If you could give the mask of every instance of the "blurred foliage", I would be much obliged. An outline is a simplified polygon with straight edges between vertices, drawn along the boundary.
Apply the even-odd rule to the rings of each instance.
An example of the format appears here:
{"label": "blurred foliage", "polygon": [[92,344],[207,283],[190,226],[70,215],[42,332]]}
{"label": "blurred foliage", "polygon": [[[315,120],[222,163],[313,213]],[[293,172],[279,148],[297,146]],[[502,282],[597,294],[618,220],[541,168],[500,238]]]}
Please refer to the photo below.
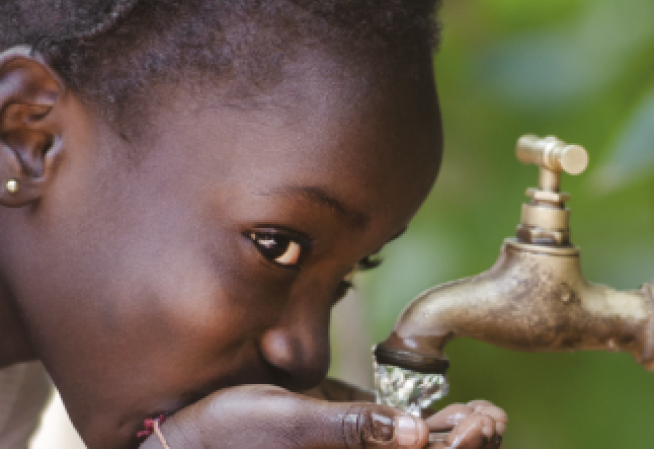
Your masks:
{"label": "blurred foliage", "polygon": [[[582,266],[587,279],[621,288],[634,288],[654,278],[654,35],[654,0],[554,0],[531,2],[516,0],[449,0],[441,12],[444,28],[443,43],[434,63],[446,131],[446,151],[440,179],[406,235],[385,249],[383,266],[361,279],[367,322],[372,341],[385,339],[400,311],[412,297],[432,285],[484,271],[495,262],[503,239],[514,234],[526,188],[537,184],[537,168],[517,163],[512,149],[521,134],[555,135],[566,141],[584,145],[591,154],[591,166],[585,174],[577,177],[564,176],[563,189],[571,193],[573,241],[582,248]],[[627,354],[592,353],[538,354],[512,352],[475,341],[459,339],[445,348],[452,362],[451,375],[452,392],[444,403],[484,397],[498,403],[508,411],[511,420],[505,446],[509,449],[650,448],[654,439],[654,373],[648,373]]]}

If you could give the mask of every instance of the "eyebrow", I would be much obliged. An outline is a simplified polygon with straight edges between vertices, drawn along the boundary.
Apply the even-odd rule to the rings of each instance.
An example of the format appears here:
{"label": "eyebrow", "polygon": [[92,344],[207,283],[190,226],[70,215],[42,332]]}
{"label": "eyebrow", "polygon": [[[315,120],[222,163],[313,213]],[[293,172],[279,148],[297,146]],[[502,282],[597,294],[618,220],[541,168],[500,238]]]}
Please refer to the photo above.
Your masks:
{"label": "eyebrow", "polygon": [[272,195],[292,197],[300,197],[314,204],[327,209],[340,218],[348,222],[354,227],[362,227],[367,223],[368,219],[367,215],[347,205],[341,200],[321,187],[311,186],[302,186],[290,185],[276,188],[272,190],[258,193],[260,195]]}

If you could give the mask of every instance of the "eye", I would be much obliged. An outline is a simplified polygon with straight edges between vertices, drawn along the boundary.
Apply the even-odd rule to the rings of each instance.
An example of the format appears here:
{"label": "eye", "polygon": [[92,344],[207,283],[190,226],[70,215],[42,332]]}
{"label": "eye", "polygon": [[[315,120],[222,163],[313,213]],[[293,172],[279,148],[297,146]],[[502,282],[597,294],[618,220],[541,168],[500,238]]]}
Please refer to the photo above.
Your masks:
{"label": "eye", "polygon": [[253,241],[258,251],[267,259],[281,265],[288,266],[296,266],[302,253],[302,245],[291,238],[282,234],[272,233],[254,232],[249,234],[249,238]]}
{"label": "eye", "polygon": [[378,267],[382,263],[382,259],[377,256],[375,254],[366,257],[360,260],[345,277],[344,281],[351,284],[353,278],[355,274],[359,272],[371,270]]}

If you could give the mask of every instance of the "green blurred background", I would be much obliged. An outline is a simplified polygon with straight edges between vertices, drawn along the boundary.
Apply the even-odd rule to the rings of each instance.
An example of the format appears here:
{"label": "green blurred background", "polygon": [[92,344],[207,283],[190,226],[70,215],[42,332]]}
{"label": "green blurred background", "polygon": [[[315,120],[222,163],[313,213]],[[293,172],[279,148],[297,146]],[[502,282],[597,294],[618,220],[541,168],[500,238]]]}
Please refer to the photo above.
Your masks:
{"label": "green blurred background", "polygon": [[[446,150],[442,171],[434,190],[405,236],[386,248],[382,267],[359,277],[359,298],[349,297],[334,319],[334,363],[332,373],[364,383],[369,382],[369,344],[384,339],[408,300],[432,285],[484,271],[495,262],[503,239],[515,232],[526,187],[537,186],[537,168],[519,164],[514,157],[514,143],[521,134],[555,135],[568,142],[583,144],[591,155],[591,166],[579,177],[564,176],[563,189],[571,193],[573,242],[582,248],[582,266],[587,279],[623,289],[634,288],[654,278],[654,0],[554,0],[526,2],[522,0],[446,0],[440,14],[444,27],[443,42],[434,62],[444,118]],[[505,449],[654,448],[654,373],[648,373],[627,354],[593,353],[540,354],[516,353],[471,340],[457,340],[445,348],[451,360],[451,394],[438,406],[483,397],[503,406],[511,416]]]}

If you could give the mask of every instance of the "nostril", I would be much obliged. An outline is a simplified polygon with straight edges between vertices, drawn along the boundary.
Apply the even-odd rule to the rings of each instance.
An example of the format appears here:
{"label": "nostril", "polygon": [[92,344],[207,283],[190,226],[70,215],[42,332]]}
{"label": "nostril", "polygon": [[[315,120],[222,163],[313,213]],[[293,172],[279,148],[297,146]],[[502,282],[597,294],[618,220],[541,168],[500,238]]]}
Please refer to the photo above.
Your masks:
{"label": "nostril", "polygon": [[261,341],[261,349],[264,359],[278,371],[279,386],[296,391],[306,390],[315,386],[325,378],[329,367],[330,357],[328,340],[326,332],[324,337],[296,334],[283,329],[275,329],[267,331]]}

